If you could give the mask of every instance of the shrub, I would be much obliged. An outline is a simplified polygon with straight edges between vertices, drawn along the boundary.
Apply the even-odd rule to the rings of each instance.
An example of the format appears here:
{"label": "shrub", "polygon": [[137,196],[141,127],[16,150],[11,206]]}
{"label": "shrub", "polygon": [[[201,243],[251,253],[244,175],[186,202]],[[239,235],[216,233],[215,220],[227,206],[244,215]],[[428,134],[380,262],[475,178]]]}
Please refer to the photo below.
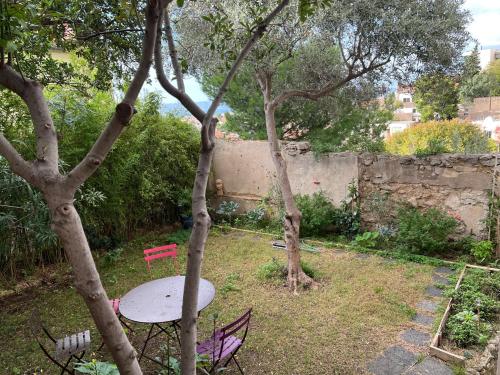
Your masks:
{"label": "shrub", "polygon": [[487,153],[495,150],[494,144],[482,130],[472,123],[454,119],[455,120],[437,121],[431,121],[413,126],[406,129],[402,132],[392,135],[386,142],[386,149],[389,153],[403,155],[410,155],[415,154],[421,156],[430,155],[440,153]]}
{"label": "shrub", "polygon": [[219,206],[219,207],[216,212],[216,213],[222,217],[222,221],[225,222],[227,221],[230,225],[233,221],[233,217],[239,207],[239,203],[232,201],[223,201]]}
{"label": "shrub", "polygon": [[286,277],[287,273],[287,270],[285,266],[275,258],[272,258],[272,260],[260,266],[257,272],[257,277],[262,280],[282,279]]}
{"label": "shrub", "polygon": [[301,233],[305,236],[311,236],[324,234],[332,225],[336,211],[333,205],[326,197],[323,192],[319,192],[312,195],[298,195],[294,197],[298,208],[302,212],[301,227]]}
{"label": "shrub", "polygon": [[375,248],[377,245],[378,240],[380,236],[380,232],[372,232],[368,231],[356,236],[353,242],[354,242],[355,245],[367,248]]}
{"label": "shrub", "polygon": [[[262,280],[282,280],[286,279],[288,273],[287,266],[279,261],[273,257],[271,261],[260,266],[257,272],[257,277]],[[313,267],[305,261],[301,260],[300,264],[303,271],[306,275],[313,279],[317,279],[320,277],[320,273]]]}
{"label": "shrub", "polygon": [[483,240],[485,241],[480,241],[474,242],[471,244],[471,248],[470,250],[471,254],[475,259],[475,260],[479,262],[483,262],[487,261],[491,258],[493,251],[494,246],[492,242],[488,240]]}
{"label": "shrub", "polygon": [[253,209],[248,211],[245,215],[245,219],[246,223],[253,227],[258,227],[263,221],[265,217],[266,211],[264,207],[257,207]]}
{"label": "shrub", "polygon": [[396,239],[397,244],[403,248],[403,250],[413,253],[427,255],[445,251],[447,247],[448,238],[455,230],[458,224],[455,219],[440,210],[432,208],[422,212],[413,207],[403,207],[399,209],[397,214],[398,228]]}

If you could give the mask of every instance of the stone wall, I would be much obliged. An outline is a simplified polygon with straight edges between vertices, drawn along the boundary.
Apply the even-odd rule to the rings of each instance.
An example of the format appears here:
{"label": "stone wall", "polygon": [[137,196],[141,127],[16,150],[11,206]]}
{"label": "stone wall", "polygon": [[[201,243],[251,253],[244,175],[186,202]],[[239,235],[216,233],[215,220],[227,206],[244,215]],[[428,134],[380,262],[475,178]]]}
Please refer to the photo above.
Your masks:
{"label": "stone wall", "polygon": [[370,200],[377,194],[387,196],[392,202],[407,202],[416,207],[424,209],[432,207],[440,208],[461,221],[464,234],[472,234],[479,237],[484,236],[484,221],[487,217],[490,192],[492,187],[492,175],[495,159],[494,155],[438,155],[424,158],[363,154],[359,158],[359,189],[362,205],[362,216],[364,223],[371,227],[377,219],[368,208]]}
{"label": "stone wall", "polygon": [[[312,194],[321,190],[336,206],[347,197],[348,186],[352,181],[358,185],[362,210],[362,221],[367,227],[372,227],[378,219],[373,213],[369,203],[376,195],[385,197],[391,202],[407,202],[419,208],[437,207],[446,211],[461,221],[464,234],[472,234],[479,237],[485,236],[484,221],[487,217],[489,197],[492,186],[492,173],[495,163],[495,155],[440,155],[423,158],[367,154],[344,153],[330,154],[316,158],[306,142],[290,142],[283,145],[284,153],[294,194]],[[261,199],[265,197],[276,183],[276,173],[271,159],[267,142],[261,141],[219,141],[215,152],[211,185],[214,190],[214,179],[223,179],[225,196],[220,199],[239,201],[243,210],[254,207]],[[500,179],[496,184],[499,193]]]}

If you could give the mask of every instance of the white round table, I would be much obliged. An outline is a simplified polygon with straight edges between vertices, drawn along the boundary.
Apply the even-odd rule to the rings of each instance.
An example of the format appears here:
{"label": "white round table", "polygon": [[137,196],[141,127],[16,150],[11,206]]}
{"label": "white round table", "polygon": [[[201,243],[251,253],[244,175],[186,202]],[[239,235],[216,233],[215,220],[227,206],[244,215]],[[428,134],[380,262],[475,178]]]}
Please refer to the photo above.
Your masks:
{"label": "white round table", "polygon": [[[145,341],[139,357],[139,362],[143,356],[157,363],[157,360],[146,355],[145,352],[148,342],[159,334],[164,333],[170,336],[170,334],[166,328],[161,326],[161,323],[170,323],[180,344],[177,328],[180,328],[179,323],[182,316],[182,307],[185,276],[173,276],[144,283],[125,294],[120,300],[119,310],[121,315],[134,322],[151,324],[149,332]],[[204,279],[200,279],[198,294],[198,303],[197,310],[199,312],[209,305],[213,300],[215,296],[215,288],[212,283]],[[153,334],[154,327],[160,330]]]}
{"label": "white round table", "polygon": [[[126,318],[132,321],[142,323],[162,323],[180,320],[182,315],[182,305],[185,276],[172,276],[147,282],[131,290],[120,299],[119,311]],[[204,279],[200,279],[198,295],[198,311],[202,310],[212,302],[215,296],[215,288],[212,283]]]}

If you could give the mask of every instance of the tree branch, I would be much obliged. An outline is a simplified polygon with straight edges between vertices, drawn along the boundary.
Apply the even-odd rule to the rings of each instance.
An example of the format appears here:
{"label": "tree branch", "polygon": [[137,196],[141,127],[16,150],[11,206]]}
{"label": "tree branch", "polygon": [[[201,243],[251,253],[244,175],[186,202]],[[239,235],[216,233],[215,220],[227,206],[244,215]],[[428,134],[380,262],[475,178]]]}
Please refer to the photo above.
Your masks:
{"label": "tree branch", "polygon": [[184,93],[185,91],[184,80],[181,66],[180,66],[178,58],[172,31],[168,9],[168,4],[164,12],[165,33],[167,41],[169,52],[170,58],[174,72],[177,83],[177,87],[180,92]]}
{"label": "tree branch", "polygon": [[91,149],[81,162],[68,174],[66,182],[68,188],[75,189],[79,187],[87,178],[91,176],[103,161],[124,128],[130,121],[135,112],[134,105],[140,91],[148,75],[153,59],[153,54],[156,37],[156,32],[159,15],[159,8],[157,0],[149,0],[145,11],[146,15],[146,25],[143,46],[142,57],[136,72],[122,102],[117,105],[115,113],[107,126],[103,131]]}
{"label": "tree branch", "polygon": [[4,157],[8,162],[13,172],[23,178],[27,181],[35,186],[38,186],[36,182],[35,173],[34,169],[32,164],[26,161],[17,151],[8,140],[4,137],[3,133],[0,133],[0,155]]}
{"label": "tree branch", "polygon": [[289,0],[282,0],[278,5],[257,27],[250,38],[245,45],[234,62],[231,68],[207,112],[207,116],[211,118],[222,100],[222,98],[235,74],[243,62],[244,59],[257,41],[257,40],[261,38],[270,22],[282,11],[282,9],[288,5]]}
{"label": "tree branch", "polygon": [[57,136],[50,113],[48,106],[43,94],[43,88],[38,82],[24,78],[7,63],[0,68],[0,84],[18,95],[26,104],[30,113],[34,126],[36,137],[37,159],[38,161],[37,168],[47,168],[54,172],[58,173],[58,145]]}
{"label": "tree branch", "polygon": [[166,75],[163,66],[163,60],[161,48],[161,36],[162,38],[161,20],[158,21],[154,56],[155,64],[155,68],[158,80],[163,89],[178,100],[201,124],[206,114],[192,99],[190,96],[176,88],[169,80]]}
{"label": "tree branch", "polygon": [[133,28],[125,28],[127,29],[122,29],[106,30],[82,36],[77,36],[76,38],[77,40],[86,41],[103,35],[114,34],[118,34],[132,32],[141,32],[145,31],[143,29]]}

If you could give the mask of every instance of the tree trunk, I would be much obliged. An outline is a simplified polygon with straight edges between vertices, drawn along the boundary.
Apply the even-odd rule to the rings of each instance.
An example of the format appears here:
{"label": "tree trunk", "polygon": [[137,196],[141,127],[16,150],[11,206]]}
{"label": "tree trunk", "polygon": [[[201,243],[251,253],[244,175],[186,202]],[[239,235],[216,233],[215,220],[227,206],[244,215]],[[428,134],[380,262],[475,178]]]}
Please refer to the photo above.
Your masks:
{"label": "tree trunk", "polygon": [[261,85],[263,89],[265,117],[267,134],[271,155],[277,174],[277,179],[285,206],[284,233],[288,259],[288,275],[287,279],[290,290],[296,293],[299,285],[307,287],[312,286],[313,280],[304,273],[300,264],[300,245],[299,240],[301,213],[297,207],[294,200],[288,175],[286,162],[282,154],[276,131],[275,112],[275,108],[272,104],[271,95],[271,77],[267,74],[261,81]]}
{"label": "tree trunk", "polygon": [[184,375],[196,375],[196,361],[197,323],[198,312],[197,307],[199,284],[201,273],[201,266],[203,258],[203,254],[211,223],[206,204],[206,191],[208,180],[214,150],[214,146],[207,148],[202,147],[198,163],[198,167],[195,179],[192,198],[193,228],[189,244],[187,263],[187,268],[183,298],[181,330],[181,373]]}
{"label": "tree trunk", "polygon": [[[110,304],[96,268],[80,218],[73,204],[71,199],[62,199],[53,192],[45,194],[53,222],[52,226],[62,243],[73,272],[76,290],[83,298],[101,335],[119,370],[120,374],[135,375],[142,374],[136,357],[136,353],[124,332],[117,317]],[[99,338],[94,338],[94,342],[99,342]]]}

